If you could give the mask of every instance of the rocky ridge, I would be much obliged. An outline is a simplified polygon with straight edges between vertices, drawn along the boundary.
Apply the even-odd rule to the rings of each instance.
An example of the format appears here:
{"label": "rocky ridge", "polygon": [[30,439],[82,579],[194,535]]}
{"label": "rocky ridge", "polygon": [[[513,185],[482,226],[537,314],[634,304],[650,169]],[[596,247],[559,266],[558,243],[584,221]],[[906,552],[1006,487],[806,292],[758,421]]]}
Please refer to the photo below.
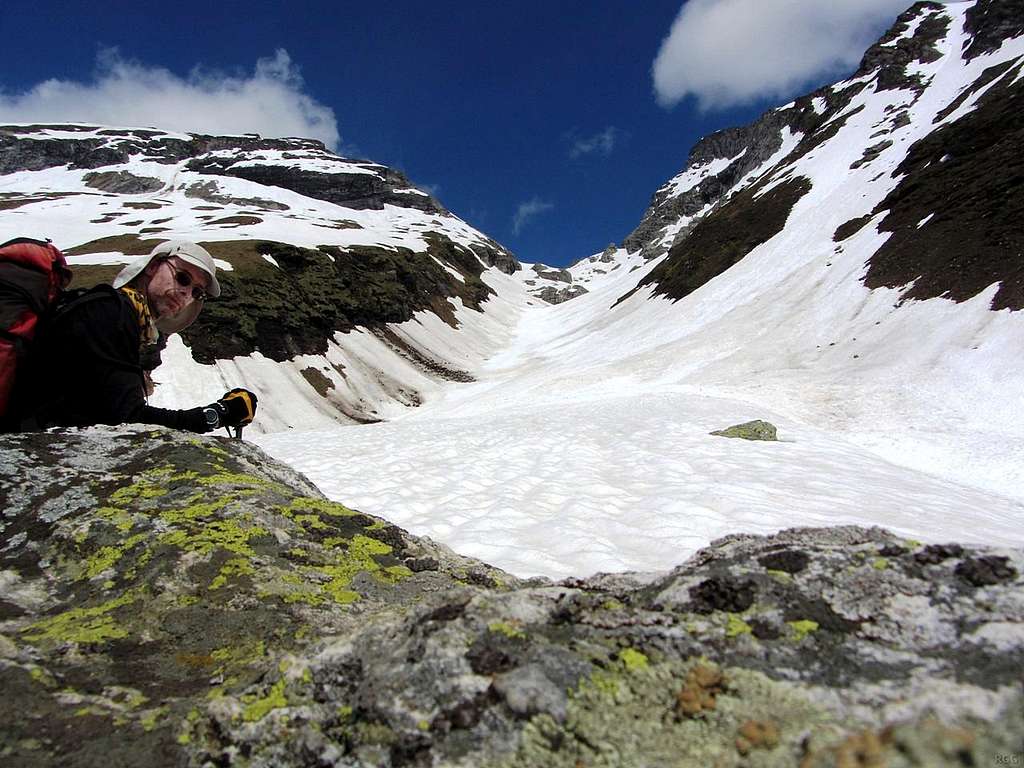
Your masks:
{"label": "rocky ridge", "polygon": [[0,609],[0,755],[5,766],[99,765],[381,766],[474,765],[547,766],[672,764],[702,766],[990,765],[1024,751],[1024,552],[910,542],[882,530],[850,527],[792,530],[769,537],[731,536],[714,543],[669,573],[600,575],[556,583],[520,580],[324,498],[303,478],[243,442],[127,427],[0,438],[0,580],[4,585]]}
{"label": "rocky ridge", "polygon": [[[870,249],[865,286],[903,289],[905,300],[943,296],[964,302],[995,282],[1001,285],[991,309],[1022,309],[1020,257],[1024,250],[1020,197],[1012,193],[1020,179],[1019,122],[1011,117],[1020,111],[1022,58],[1010,44],[1023,35],[1024,4],[1017,0],[980,0],[965,11],[932,2],[919,2],[900,16],[889,31],[866,52],[856,73],[847,80],[800,97],[787,106],[772,110],[750,125],[717,132],[699,142],[690,153],[686,169],[657,191],[639,226],[625,240],[622,247],[649,260],[666,257],[642,283],[675,300],[692,292],[782,230],[793,208],[814,186],[833,187],[843,183],[832,173],[826,177],[806,176],[816,155],[850,150],[851,142],[862,143],[861,156],[848,170],[863,173],[863,198],[877,200],[836,230],[837,253],[842,252],[846,238],[872,222],[891,237]],[[763,203],[761,195],[779,185],[796,184],[803,176],[807,183],[800,194],[787,196],[784,206]],[[938,67],[963,70],[958,88],[950,89],[948,77],[938,78]],[[851,127],[866,114],[884,114],[870,131]],[[997,55],[991,66],[975,66],[984,56]]]}

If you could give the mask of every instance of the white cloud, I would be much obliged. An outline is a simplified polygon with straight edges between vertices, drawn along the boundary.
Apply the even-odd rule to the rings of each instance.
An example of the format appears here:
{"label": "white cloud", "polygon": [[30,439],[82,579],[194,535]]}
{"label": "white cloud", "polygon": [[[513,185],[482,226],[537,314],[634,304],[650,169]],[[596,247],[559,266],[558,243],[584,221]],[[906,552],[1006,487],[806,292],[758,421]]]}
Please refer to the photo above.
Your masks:
{"label": "white cloud", "polygon": [[569,152],[570,158],[575,159],[585,155],[596,154],[606,156],[610,155],[618,142],[626,136],[625,131],[610,125],[602,131],[588,138],[576,138]]}
{"label": "white cloud", "polygon": [[554,205],[550,203],[542,201],[539,198],[535,197],[530,200],[520,204],[513,218],[513,233],[518,236],[528,220],[546,211],[553,209]]}
{"label": "white cloud", "polygon": [[670,107],[689,95],[695,96],[701,109],[722,108],[762,98],[779,98],[793,95],[813,80],[853,70],[868,46],[911,3],[907,0],[690,0],[683,5],[652,66],[655,94],[661,106]]}
{"label": "white cloud", "polygon": [[184,78],[164,69],[124,59],[115,48],[100,52],[94,78],[88,82],[49,79],[20,94],[0,94],[0,122],[80,122],[215,134],[257,133],[269,137],[298,136],[319,139],[333,149],[340,141],[334,112],[304,92],[304,82],[286,50],[278,49],[272,57],[259,59],[252,74],[232,75],[195,68]]}

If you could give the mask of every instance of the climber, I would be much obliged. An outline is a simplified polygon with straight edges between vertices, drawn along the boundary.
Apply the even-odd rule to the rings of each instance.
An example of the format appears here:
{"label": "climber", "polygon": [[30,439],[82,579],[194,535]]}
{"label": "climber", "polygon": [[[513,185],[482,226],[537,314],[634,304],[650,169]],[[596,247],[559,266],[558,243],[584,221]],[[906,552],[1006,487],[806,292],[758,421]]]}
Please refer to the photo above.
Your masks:
{"label": "climber", "polygon": [[157,246],[150,254],[123,268],[110,285],[100,285],[62,305],[41,327],[30,356],[27,375],[19,379],[14,398],[15,428],[23,430],[43,429],[54,426],[85,426],[97,424],[145,423],[202,433],[221,427],[240,429],[253,420],[258,397],[246,389],[233,389],[209,406],[180,410],[163,409],[147,405],[147,398],[152,392],[150,373],[160,363],[160,352],[169,334],[183,330],[197,318],[207,297],[217,297],[221,293],[212,256],[199,245],[184,241],[170,241]]}

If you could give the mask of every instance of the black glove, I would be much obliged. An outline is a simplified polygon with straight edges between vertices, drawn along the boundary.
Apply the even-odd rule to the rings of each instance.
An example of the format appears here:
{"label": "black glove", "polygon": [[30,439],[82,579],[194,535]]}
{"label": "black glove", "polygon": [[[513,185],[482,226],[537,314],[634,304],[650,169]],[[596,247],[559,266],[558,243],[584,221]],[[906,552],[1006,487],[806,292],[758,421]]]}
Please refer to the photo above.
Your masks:
{"label": "black glove", "polygon": [[254,417],[257,405],[257,396],[249,390],[237,388],[231,390],[215,403],[211,407],[217,411],[219,418],[218,426],[231,427],[238,427],[251,423]]}

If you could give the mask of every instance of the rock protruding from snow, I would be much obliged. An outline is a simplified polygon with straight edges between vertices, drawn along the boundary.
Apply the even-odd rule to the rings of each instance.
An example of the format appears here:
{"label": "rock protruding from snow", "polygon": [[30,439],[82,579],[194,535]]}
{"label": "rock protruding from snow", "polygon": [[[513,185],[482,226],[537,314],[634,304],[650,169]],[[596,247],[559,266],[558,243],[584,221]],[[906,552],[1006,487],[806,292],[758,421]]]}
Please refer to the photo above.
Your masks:
{"label": "rock protruding from snow", "polygon": [[762,420],[753,420],[721,430],[712,431],[710,435],[759,441],[777,441],[777,428],[769,422]]}

